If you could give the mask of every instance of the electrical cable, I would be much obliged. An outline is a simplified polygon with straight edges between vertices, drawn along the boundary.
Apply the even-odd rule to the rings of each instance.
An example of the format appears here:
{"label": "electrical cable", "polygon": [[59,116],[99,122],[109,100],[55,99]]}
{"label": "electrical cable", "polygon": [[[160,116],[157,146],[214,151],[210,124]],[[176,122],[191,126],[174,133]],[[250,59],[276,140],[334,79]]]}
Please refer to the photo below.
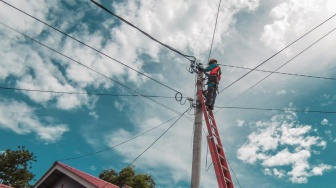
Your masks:
{"label": "electrical cable", "polygon": [[215,25],[214,29],[213,34],[211,45],[209,54],[208,59],[209,60],[211,55],[213,44],[215,33],[217,25],[218,17],[220,9],[221,1],[221,0],[219,2],[217,13]]}
{"label": "electrical cable", "polygon": [[[24,88],[6,87],[0,86],[0,89],[7,90],[14,90],[30,92],[35,92],[50,93],[61,94],[86,95],[104,96],[108,96],[123,97],[139,97],[137,96],[143,97],[140,95],[131,95],[121,94],[103,93],[99,93],[81,92],[73,92],[55,91],[47,90],[29,89]],[[162,96],[148,95],[144,95],[144,96],[152,98],[175,98],[177,97]],[[185,98],[187,97],[182,97]]]}
{"label": "electrical cable", "polygon": [[128,165],[128,167],[130,166],[139,158],[149,149],[162,137],[165,133],[167,133],[170,128],[176,124],[179,120],[186,112],[190,110],[190,106],[188,109],[179,116],[177,120],[175,120],[173,124],[168,127],[156,140],[150,145],[141,153]]}
{"label": "electrical cable", "polygon": [[[276,74],[288,75],[293,76],[303,77],[312,78],[321,79],[332,80],[336,80],[336,78],[327,77],[319,76],[313,76],[309,75],[299,74],[290,73],[269,71],[267,70],[256,69],[253,71],[262,72],[266,72]],[[249,68],[245,67],[237,66],[225,64],[218,64],[218,65],[227,67],[236,68],[240,69],[253,70],[253,68]]]}
{"label": "electrical cable", "polygon": [[275,70],[273,71],[265,77],[252,86],[250,87],[242,93],[233,99],[228,103],[226,105],[230,104],[231,103],[241,96],[246,93],[253,88],[266,79],[270,76],[275,72],[277,71],[286,65],[300,55],[316,44],[324,38],[330,34],[334,31],[336,30],[336,27],[330,31],[326,34],[324,35],[313,43],[300,52],[285,63],[283,64]]}
{"label": "electrical cable", "polygon": [[[133,92],[138,94],[147,99],[169,110],[177,114],[181,114],[181,113],[161,103],[150,98],[145,96],[139,92],[109,77],[104,74],[101,73],[92,68],[87,66],[72,58],[50,47],[35,39],[5,24],[1,22],[0,23],[0,24],[18,33],[35,42],[41,45],[58,54],[69,59],[70,60],[92,71],[110,80],[111,81],[116,83]],[[191,118],[187,116],[183,116],[186,118],[192,121],[192,118]]]}
{"label": "electrical cable", "polygon": [[236,83],[243,78],[259,67],[264,64],[271,59],[283,51],[288,48],[295,43],[313,31],[331,19],[336,16],[336,14],[333,15],[315,27],[297,39],[285,47],[281,49],[281,50],[277,52],[273,55],[264,61],[248,72],[230,84],[223,89],[218,93],[220,93],[225,90],[232,86],[232,85]]}
{"label": "electrical cable", "polygon": [[[239,181],[230,163],[227,157],[226,156],[226,160],[231,170],[231,171],[233,174],[240,188],[241,188],[240,182]],[[214,163],[210,163],[210,164],[208,167],[206,164],[206,172],[208,172],[208,171],[213,164]]]}
{"label": "electrical cable", "polygon": [[225,109],[236,109],[247,110],[251,110],[268,111],[280,111],[284,112],[288,111],[291,112],[308,113],[313,113],[330,114],[336,114],[336,111],[329,111],[313,110],[297,110],[285,109],[269,108],[265,108],[249,107],[242,107],[226,106],[221,107],[219,106],[215,106],[216,108]]}
{"label": "electrical cable", "polygon": [[0,1],[13,8],[34,19],[53,29],[66,36],[89,48],[106,57],[136,72],[161,85],[178,93],[182,95],[181,92],[178,91],[167,85],[162,83],[147,75],[129,66],[114,58],[104,53],[89,45],[77,39],[62,31],[47,23],[46,22],[39,19],[10,4],[2,0],[0,0]]}
{"label": "electrical cable", "polygon": [[115,145],[102,150],[90,153],[76,157],[67,158],[59,160],[57,161],[65,161],[70,160],[77,159],[93,155],[109,150],[115,148],[128,142],[135,139],[136,138],[145,134],[163,125],[176,118],[181,115],[178,115],[152,128],[131,138],[120,143]]}
{"label": "electrical cable", "polygon": [[148,37],[154,41],[171,50],[184,57],[190,61],[193,62],[197,61],[195,60],[197,59],[193,56],[188,55],[184,54],[170,46],[163,43],[153,37],[136,26],[129,22],[123,18],[117,15],[111,11],[107,9],[107,8],[93,0],[89,0],[93,3],[99,7],[112,15],[116,17],[123,22],[134,28],[139,31],[143,34]]}
{"label": "electrical cable", "polygon": [[240,188],[241,188],[241,186],[237,177],[230,163],[229,162],[228,158],[226,156],[226,160],[235,178]]}

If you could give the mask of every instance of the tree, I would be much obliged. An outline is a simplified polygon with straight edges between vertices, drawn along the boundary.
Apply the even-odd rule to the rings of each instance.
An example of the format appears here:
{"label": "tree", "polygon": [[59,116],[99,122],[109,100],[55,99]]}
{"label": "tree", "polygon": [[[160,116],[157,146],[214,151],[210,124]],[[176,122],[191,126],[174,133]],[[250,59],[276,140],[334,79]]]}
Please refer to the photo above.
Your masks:
{"label": "tree", "polygon": [[146,174],[137,174],[136,176],[135,170],[131,167],[127,167],[123,169],[118,173],[116,173],[116,171],[112,169],[107,170],[103,170],[99,175],[99,178],[106,181],[119,186],[127,185],[132,187],[133,188],[153,188],[155,187],[155,183],[151,176]]}
{"label": "tree", "polygon": [[2,181],[2,184],[8,185],[14,187],[29,187],[29,181],[33,179],[35,175],[29,171],[32,167],[32,162],[36,162],[36,156],[32,153],[27,150],[26,150],[24,146],[18,146],[18,150],[13,150],[8,149],[4,152],[0,154],[0,181]]}

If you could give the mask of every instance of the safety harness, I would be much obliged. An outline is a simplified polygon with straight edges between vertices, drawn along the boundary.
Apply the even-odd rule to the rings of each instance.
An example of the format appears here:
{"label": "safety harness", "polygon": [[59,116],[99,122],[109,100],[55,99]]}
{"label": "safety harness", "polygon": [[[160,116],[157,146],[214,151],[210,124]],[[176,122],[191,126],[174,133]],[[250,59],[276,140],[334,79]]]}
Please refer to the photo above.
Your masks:
{"label": "safety harness", "polygon": [[214,69],[210,71],[208,79],[208,83],[210,83],[214,84],[217,89],[217,87],[219,82],[221,78],[221,71],[220,66],[217,65]]}

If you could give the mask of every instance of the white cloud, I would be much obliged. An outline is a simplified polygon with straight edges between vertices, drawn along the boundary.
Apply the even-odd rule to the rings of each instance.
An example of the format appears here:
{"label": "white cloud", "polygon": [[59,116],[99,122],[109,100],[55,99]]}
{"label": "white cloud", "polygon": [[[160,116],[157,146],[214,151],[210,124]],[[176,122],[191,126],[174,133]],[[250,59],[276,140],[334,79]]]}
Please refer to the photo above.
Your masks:
{"label": "white cloud", "polygon": [[285,46],[284,41],[285,36],[284,35],[289,27],[291,26],[288,22],[288,16],[287,14],[289,7],[288,3],[282,3],[276,7],[270,12],[270,16],[274,18],[275,20],[273,24],[267,25],[264,28],[264,32],[260,39],[261,41],[265,43],[265,45],[276,49],[278,50],[284,47]]}
{"label": "white cloud", "polygon": [[[295,113],[291,112],[287,112],[279,115],[274,115],[269,121],[260,121],[253,123],[250,126],[255,130],[248,137],[248,141],[238,149],[238,158],[245,162],[253,164],[258,164],[259,162],[264,169],[265,174],[274,176],[280,178],[287,178],[294,183],[307,183],[309,177],[317,175],[317,173],[309,173],[315,168],[314,172],[317,172],[320,168],[318,166],[328,166],[330,165],[320,164],[316,166],[310,164],[310,159],[313,154],[318,154],[310,148],[314,147],[320,147],[324,149],[327,143],[322,137],[311,135],[315,133],[310,125],[300,125],[297,121],[297,117]],[[287,170],[289,166],[292,170]]]}
{"label": "white cloud", "polygon": [[[53,56],[56,56],[41,46],[32,45],[27,38],[28,44],[24,39],[24,37],[2,26],[1,25],[0,35],[2,39],[1,47],[6,50],[0,51],[0,56],[2,60],[0,63],[1,68],[0,73],[1,80],[5,80],[12,75],[15,79],[14,84],[17,87],[27,89],[67,92],[84,92],[80,89],[76,89],[77,83],[71,82],[63,74],[61,68],[55,64]],[[61,42],[59,35],[48,34],[42,24],[27,16],[11,8],[3,3],[0,3],[0,18],[5,17],[1,20],[6,20],[6,24],[19,30],[32,37],[40,36],[39,40],[56,49]],[[91,107],[96,99],[96,97],[91,97],[84,95],[69,95],[58,93],[50,93],[32,92],[20,91],[36,102],[44,105],[48,102],[55,102],[55,106],[64,110],[69,110],[77,108],[84,105]],[[42,20],[47,20],[49,7],[55,7],[55,2],[51,3],[40,0],[38,1],[26,1],[23,3],[19,1],[14,1],[8,2]],[[14,18],[17,21],[9,21]],[[45,31],[44,35],[41,31]]]}
{"label": "white cloud", "polygon": [[238,128],[239,127],[245,126],[244,125],[245,121],[243,120],[238,120],[240,119],[236,120]]}
{"label": "white cloud", "polygon": [[97,167],[93,165],[91,165],[90,168],[90,170],[95,171],[97,170]]}
{"label": "white cloud", "polygon": [[[20,88],[39,90],[67,92],[81,92],[80,90],[75,88],[69,84],[63,76],[59,69],[46,58],[42,59],[40,55],[35,52],[28,49],[24,62],[19,62],[26,65],[26,74],[20,75],[21,79],[17,80],[16,86]],[[44,103],[53,100],[51,99],[56,99],[56,106],[61,109],[68,110],[76,108],[84,104],[89,105],[90,101],[94,99],[86,95],[73,95],[57,93],[49,93],[31,92],[27,92],[23,91],[23,93],[27,95],[36,102]],[[29,70],[33,73],[30,74],[28,70]]]}
{"label": "white cloud", "polygon": [[331,12],[334,12],[335,14],[336,6],[336,2],[332,0],[327,0],[326,4],[326,8]]}
{"label": "white cloud", "polygon": [[286,171],[282,170],[278,170],[277,168],[269,169],[271,168],[265,168],[263,172],[266,176],[267,175],[274,176],[278,178],[282,178],[286,176]]}
{"label": "white cloud", "polygon": [[[186,52],[188,48],[192,51],[195,56],[199,57],[209,49],[212,37],[213,36],[208,34],[213,32],[213,27],[208,27],[209,23],[214,26],[216,13],[218,4],[205,1],[181,1],[175,0],[173,1],[162,1],[158,2],[142,1],[138,4],[130,1],[118,4],[114,2],[114,6],[118,15],[123,15],[124,18],[132,23],[134,23],[142,29],[161,41],[179,50]],[[214,48],[222,48],[225,35],[231,28],[231,24],[235,22],[234,15],[242,9],[247,9],[251,11],[255,10],[259,5],[259,0],[247,1],[235,0],[231,0],[221,6],[218,21],[218,25],[214,41]],[[157,61],[158,58],[159,46],[133,29],[128,26],[123,25],[119,28],[112,32],[116,39],[118,46],[120,45],[121,49],[128,49],[128,54],[133,52],[135,47],[140,48],[140,52],[144,52],[148,54]],[[172,51],[168,54],[174,54]]]}
{"label": "white cloud", "polygon": [[90,114],[89,115],[96,119],[99,119],[99,115],[97,115],[97,112],[93,111],[88,113]]}
{"label": "white cloud", "polygon": [[322,125],[328,125],[329,123],[329,122],[325,117],[321,122]]}
{"label": "white cloud", "polygon": [[285,177],[286,176],[286,172],[283,170],[279,170],[275,168],[273,169],[273,173],[276,177],[281,178]]}
{"label": "white cloud", "polygon": [[[3,22],[21,31],[28,32],[26,33],[33,36],[33,37],[39,34],[43,29],[43,25],[39,24],[37,24],[35,20],[27,16],[23,16],[23,14],[18,12],[19,11],[15,10],[9,6],[4,4],[5,3],[1,3],[0,6],[0,17]],[[4,1],[9,3],[16,7],[21,7],[24,11],[28,12],[34,16],[38,17],[44,20],[46,20],[47,15],[49,7],[54,6],[56,2],[47,2],[44,0],[28,0],[23,2],[21,1],[16,0],[12,0],[10,1]],[[8,35],[13,37],[14,39],[13,35]]]}
{"label": "white cloud", "polygon": [[301,1],[289,0],[289,1],[281,3],[276,6],[270,11],[269,15],[273,19],[273,23],[264,26],[264,31],[260,39],[265,45],[273,49],[278,50],[282,49],[287,44],[292,40],[287,39],[293,39],[298,37],[305,33],[309,29],[313,27],[315,23],[311,26],[313,18],[317,16],[321,17],[321,14],[326,18],[331,15],[334,11],[329,6],[335,7],[334,3],[329,0],[326,5],[326,0],[305,1]]}
{"label": "white cloud", "polygon": [[336,95],[328,94],[324,93],[326,94],[321,95],[323,96],[318,97],[318,100],[322,101],[321,102],[321,106],[325,106],[333,104],[336,99]]}
{"label": "white cloud", "polygon": [[38,139],[44,142],[48,143],[52,143],[57,141],[61,139],[62,135],[69,130],[67,125],[61,124],[52,124],[46,125],[39,120],[34,112],[34,110],[26,104],[22,102],[10,101],[0,101],[0,127],[6,130],[10,130],[18,134],[23,135],[32,133],[36,134]]}
{"label": "white cloud", "polygon": [[277,92],[277,95],[282,95],[286,94],[286,91],[285,90],[281,90]]}
{"label": "white cloud", "polygon": [[314,167],[311,171],[311,172],[313,175],[317,175],[322,176],[324,171],[327,171],[332,169],[333,167],[331,165],[321,164],[321,165]]}
{"label": "white cloud", "polygon": [[[182,122],[175,125],[180,127],[174,127],[168,132],[154,145],[139,158],[134,165],[139,168],[144,167],[148,169],[163,168],[168,169],[164,172],[160,172],[155,176],[165,176],[171,178],[173,182],[177,182],[182,181],[189,176],[190,170],[189,160],[191,154],[191,150],[189,142],[186,142],[185,138],[190,138],[191,129],[188,131],[182,131],[179,129],[183,123]],[[127,144],[123,147],[118,147],[114,149],[123,156],[126,163],[130,163],[132,161],[142,152],[158,138],[158,136],[173,122],[169,122],[164,126],[158,128],[142,137],[138,137],[135,142]],[[106,136],[106,142],[109,146],[113,146],[114,144],[119,143],[137,134],[149,129],[160,123],[157,119],[149,119],[144,122],[139,123],[139,131],[132,133],[121,129]],[[178,142],[179,147],[175,147]]]}
{"label": "white cloud", "polygon": [[125,104],[123,104],[117,101],[115,101],[114,104],[115,108],[120,111],[123,111],[123,108]]}

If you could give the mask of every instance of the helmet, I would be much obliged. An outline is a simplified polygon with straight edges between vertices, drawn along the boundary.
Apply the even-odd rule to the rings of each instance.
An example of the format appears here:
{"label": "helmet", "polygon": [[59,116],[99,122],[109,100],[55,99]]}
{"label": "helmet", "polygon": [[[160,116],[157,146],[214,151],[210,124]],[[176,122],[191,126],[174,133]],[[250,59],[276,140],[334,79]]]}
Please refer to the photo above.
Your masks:
{"label": "helmet", "polygon": [[210,58],[208,62],[208,64],[217,63],[217,60],[214,58]]}

